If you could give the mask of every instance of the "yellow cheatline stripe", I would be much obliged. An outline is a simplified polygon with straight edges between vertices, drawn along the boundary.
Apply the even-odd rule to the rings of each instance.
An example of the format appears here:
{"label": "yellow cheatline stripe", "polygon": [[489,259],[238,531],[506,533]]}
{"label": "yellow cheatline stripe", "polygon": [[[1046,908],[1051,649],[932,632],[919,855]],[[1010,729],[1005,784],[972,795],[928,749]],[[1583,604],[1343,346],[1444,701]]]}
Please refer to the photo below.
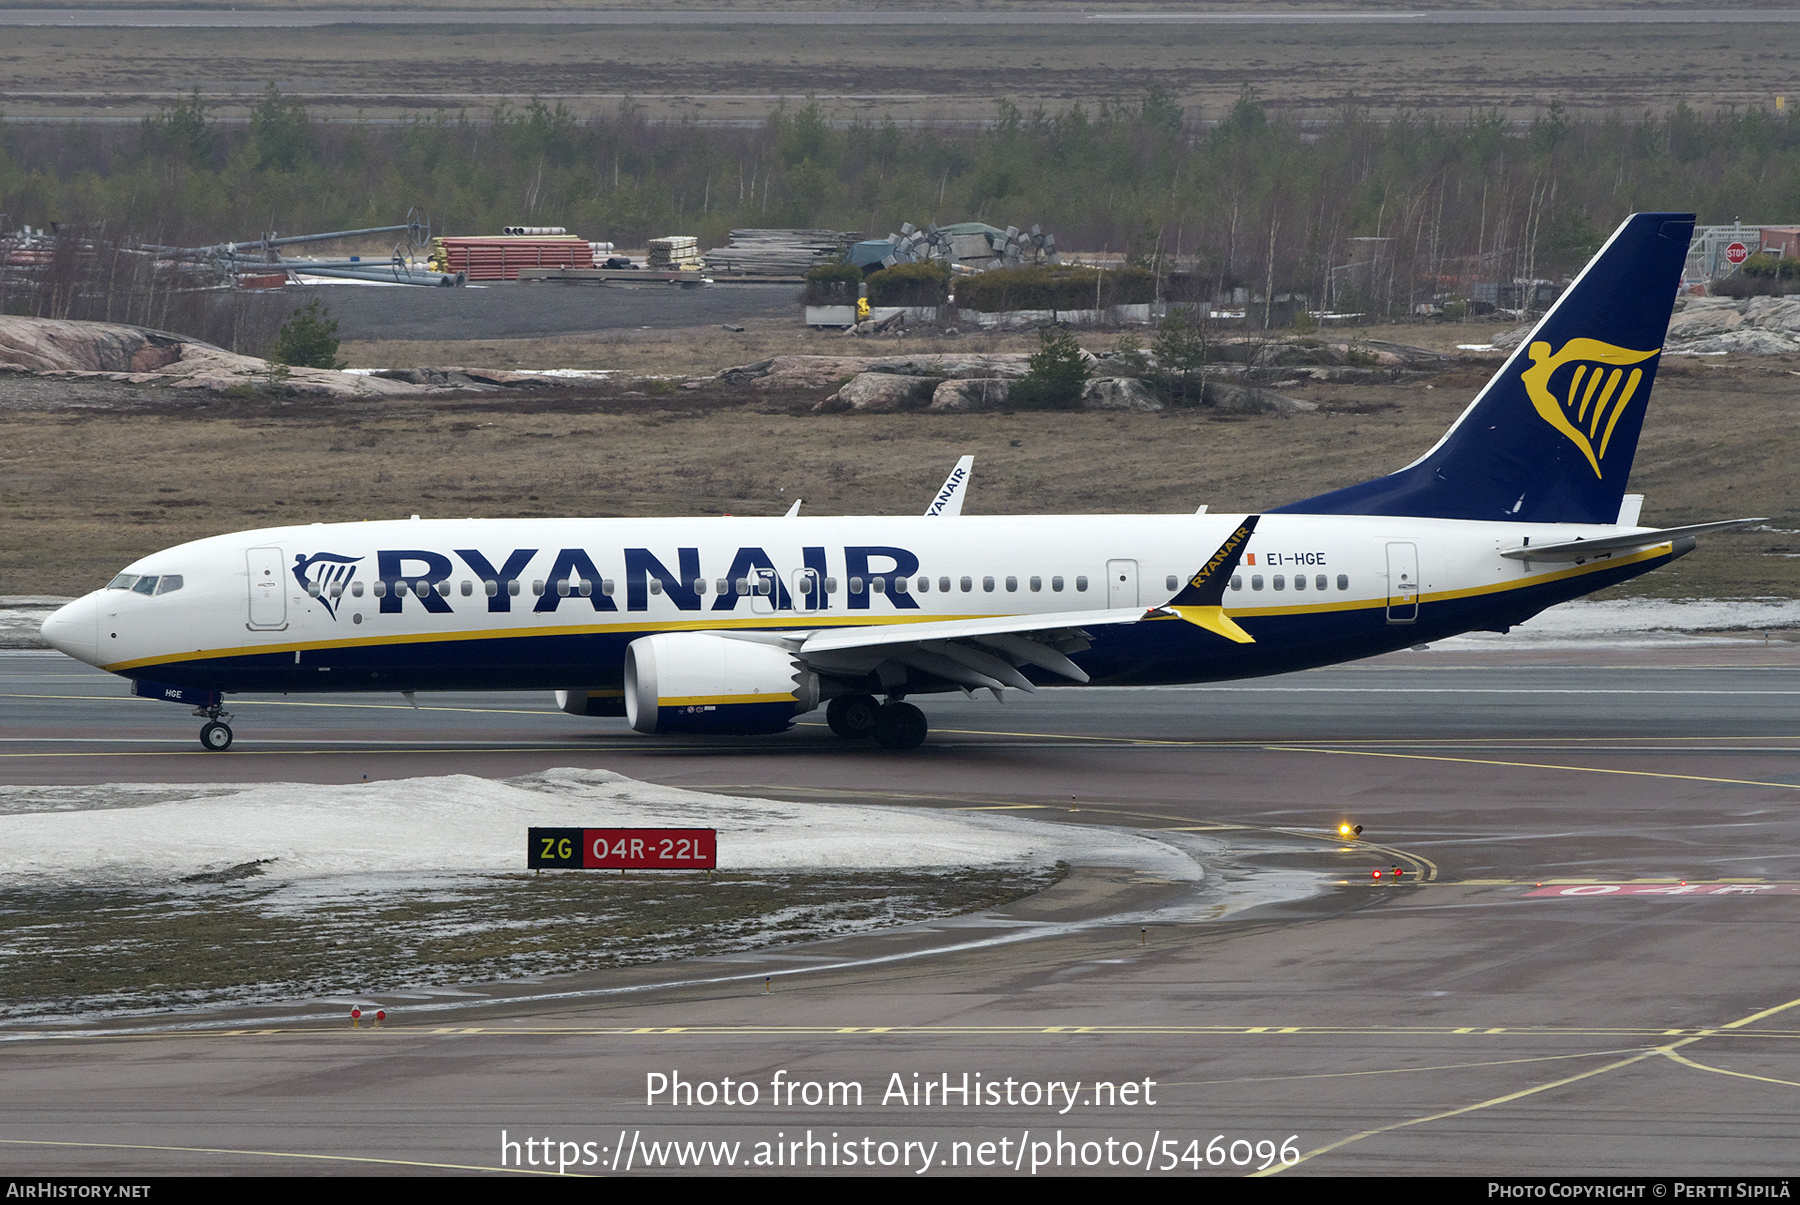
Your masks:
{"label": "yellow cheatline stripe", "polygon": [[[169,663],[222,658],[391,645],[584,635],[637,630],[648,632],[731,629],[806,629],[874,626],[1003,617],[1010,613],[983,614],[853,615],[846,612],[787,612],[765,616],[708,618],[657,622],[652,626],[645,612],[632,622],[403,634],[244,646],[134,659],[102,666],[114,674]],[[1461,590],[1422,593],[1417,600],[1422,603],[1501,594],[1667,555],[1672,546],[1666,543],[1630,556],[1617,556],[1579,566],[1517,580]],[[1389,604],[1383,598],[1278,607],[1227,606],[1220,611],[1246,617],[1279,616],[1383,609]],[[1041,618],[1055,620],[1055,612],[1046,612]]]}
{"label": "yellow cheatline stripe", "polygon": [[558,1171],[444,1163],[415,1160],[246,1149],[195,1147],[166,1145],[87,1142],[56,1140],[0,1139],[0,1145],[115,1150],[159,1151],[164,1152],[255,1156],[260,1157],[413,1167],[434,1169],[503,1172],[537,1175],[564,1175]]}
{"label": "yellow cheatline stripe", "polygon": [[1711,783],[1768,787],[1774,789],[1800,790],[1800,784],[1634,770],[1521,762],[1515,761],[1361,750],[1290,746],[1264,746],[1271,751],[1313,753],[1510,767],[1515,768],[1528,768]]}
{"label": "yellow cheatline stripe", "polygon": [[586,635],[635,631],[650,633],[690,630],[751,629],[802,630],[838,627],[862,627],[1000,617],[992,615],[850,615],[846,613],[785,612],[780,614],[740,618],[722,615],[717,618],[652,622],[641,612],[634,621],[492,630],[488,629],[398,634],[315,641],[302,641],[213,649],[127,660],[100,667],[114,673],[161,664],[193,660],[394,645]]}
{"label": "yellow cheatline stripe", "polygon": [[1598,1076],[1660,1056],[1670,1055],[1674,1051],[1725,1031],[1741,1029],[1757,1021],[1800,1005],[1800,998],[1750,1015],[1712,1030],[1704,1030],[1603,1066],[1547,1083],[1519,1090],[1476,1103],[1363,1131],[1305,1153],[1292,1163],[1277,1166],[1251,1174],[1251,1179],[1273,1175],[1311,1159],[1373,1136],[1463,1115],[1528,1097]]}
{"label": "yellow cheatline stripe", "polygon": [[[1513,580],[1459,590],[1424,592],[1418,595],[1418,602],[1425,603],[1502,594],[1665,556],[1672,550],[1672,544],[1665,543],[1628,556],[1617,556],[1583,565]],[[1345,611],[1358,609],[1383,610],[1388,606],[1387,595],[1376,599],[1276,607],[1241,606],[1228,603],[1225,607],[1231,614],[1246,618]]]}
{"label": "yellow cheatline stripe", "polygon": [[797,700],[791,692],[784,694],[773,693],[679,697],[658,697],[658,707],[709,706],[752,704],[776,704],[781,703],[794,704]]}

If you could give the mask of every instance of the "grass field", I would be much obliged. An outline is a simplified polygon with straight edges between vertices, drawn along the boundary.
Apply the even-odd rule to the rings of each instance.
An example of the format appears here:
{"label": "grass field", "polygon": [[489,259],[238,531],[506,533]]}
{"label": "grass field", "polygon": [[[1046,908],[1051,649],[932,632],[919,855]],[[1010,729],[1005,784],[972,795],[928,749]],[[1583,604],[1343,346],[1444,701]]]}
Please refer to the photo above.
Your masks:
{"label": "grass field", "polygon": [[624,94],[636,96],[650,118],[682,116],[727,123],[758,122],[779,98],[815,96],[836,119],[988,120],[998,98],[1052,107],[1139,96],[1155,81],[1205,118],[1219,116],[1246,85],[1257,87],[1274,109],[1324,117],[1351,94],[1381,114],[1405,108],[1460,118],[1490,106],[1526,119],[1557,98],[1573,112],[1664,111],[1680,98],[1699,108],[1764,104],[1795,88],[1791,62],[1800,51],[1800,24],[1694,25],[1068,25],[967,27],[595,26],[334,26],[305,30],[10,27],[0,42],[0,104],[9,118],[131,119],[197,87],[217,103],[220,116],[241,116],[271,80],[323,117],[380,119],[446,108],[484,115],[502,100],[561,99],[579,116],[615,109]]}
{"label": "grass field", "polygon": [[[1492,358],[1461,363],[1431,379],[1381,385],[1291,387],[1324,408],[1296,419],[1231,419],[1206,412],[814,415],[806,410],[825,390],[776,395],[671,389],[667,383],[627,381],[545,394],[360,402],[193,398],[183,393],[49,382],[0,386],[7,439],[0,446],[0,594],[78,594],[101,584],[136,556],[204,535],[292,523],[402,517],[720,514],[778,514],[799,496],[810,513],[917,513],[959,454],[977,457],[968,513],[1188,512],[1203,502],[1219,512],[1271,506],[1396,469],[1433,444],[1492,371]],[[1645,522],[1667,524],[1766,514],[1776,530],[1800,528],[1790,451],[1800,444],[1800,363],[1669,359],[1658,377],[1631,486],[1647,495]],[[1624,587],[1624,593],[1673,597],[1792,596],[1800,587],[1800,532],[1781,530],[1715,537],[1679,564]],[[710,344],[691,332],[687,351],[697,372]],[[790,350],[844,350],[796,342]]]}

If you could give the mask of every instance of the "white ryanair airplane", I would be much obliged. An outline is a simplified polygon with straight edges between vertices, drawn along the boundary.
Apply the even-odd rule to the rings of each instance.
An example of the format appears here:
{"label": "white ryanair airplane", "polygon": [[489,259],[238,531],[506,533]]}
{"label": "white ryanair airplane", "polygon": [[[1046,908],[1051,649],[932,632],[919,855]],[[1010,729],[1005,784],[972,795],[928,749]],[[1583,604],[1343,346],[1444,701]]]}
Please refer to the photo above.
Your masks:
{"label": "white ryanair airplane", "polygon": [[290,526],[211,537],[152,554],[46,620],[41,631],[56,649],[133,681],[135,693],[194,707],[206,749],[229,748],[225,693],[547,689],[574,715],[624,716],[639,733],[774,733],[823,703],[833,731],[904,750],[925,740],[926,716],[907,699],[951,690],[1032,691],[1048,685],[1189,683],[1253,677],[1348,661],[1471,630],[1505,630],[1550,606],[1640,575],[1687,553],[1698,535],[1756,522],[1754,518],[1655,531],[1637,526],[1638,497],[1624,492],[1694,222],[1693,214],[1630,216],[1436,446],[1397,473],[1260,514],[961,517],[967,458],[920,517],[747,517],[412,520]]}

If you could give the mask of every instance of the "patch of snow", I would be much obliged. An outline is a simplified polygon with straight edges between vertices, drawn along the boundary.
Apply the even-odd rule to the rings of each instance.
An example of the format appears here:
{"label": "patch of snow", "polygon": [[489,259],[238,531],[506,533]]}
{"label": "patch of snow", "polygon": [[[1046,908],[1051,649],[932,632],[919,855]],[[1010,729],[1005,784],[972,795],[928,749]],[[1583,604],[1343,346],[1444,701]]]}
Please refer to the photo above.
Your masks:
{"label": "patch of snow", "polygon": [[708,827],[717,829],[720,870],[944,869],[1002,865],[1051,865],[1058,861],[1132,867],[1170,880],[1198,881],[1202,871],[1189,855],[1165,841],[1120,829],[1054,824],[1007,816],[856,805],[795,803],[724,796],[645,783],[600,770],[558,769],[503,782],[462,775],[346,785],[286,783],[115,785],[60,788],[0,786],[0,883],[11,885],[158,885],[265,859],[262,881],[318,880],[346,875],[366,880],[390,875],[515,873],[525,868],[527,827]]}

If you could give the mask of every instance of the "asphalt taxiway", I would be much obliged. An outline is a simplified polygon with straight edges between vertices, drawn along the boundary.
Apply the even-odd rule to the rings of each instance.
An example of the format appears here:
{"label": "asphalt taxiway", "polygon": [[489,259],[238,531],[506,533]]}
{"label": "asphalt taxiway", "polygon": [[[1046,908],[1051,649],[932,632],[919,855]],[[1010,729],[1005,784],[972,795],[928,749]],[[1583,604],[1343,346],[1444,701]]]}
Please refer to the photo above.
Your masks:
{"label": "asphalt taxiway", "polygon": [[[1774,1174],[1790,1164],[1800,1063],[1800,656],[1794,645],[1697,642],[1685,646],[1401,654],[1350,667],[1221,686],[1142,691],[1066,690],[995,704],[927,699],[934,734],[911,754],[843,744],[814,722],[776,739],[659,741],[557,712],[538,695],[420,695],[419,704],[351,696],[233,700],[238,744],[226,755],[202,751],[181,709],[124,697],[117,681],[47,653],[0,654],[0,785],[126,781],[355,781],[459,772],[498,777],[561,765],[596,766],[657,782],[796,799],[1010,810],[1033,818],[1199,834],[1227,848],[1208,872],[1226,878],[1284,868],[1328,879],[1324,892],[1214,920],[1186,904],[1188,887],[1123,869],[1087,865],[1046,893],[984,917],[756,954],[387,998],[388,1025],[350,1030],[336,1002],[95,1025],[0,1030],[0,1168],[17,1174],[499,1168],[521,1137],[575,1143],[576,1171],[633,1171],[674,1159],[668,1140],[737,1141],[740,1168],[766,1143],[821,1142],[790,1151],[846,1170],[843,1147],[917,1161],[934,1141],[939,1171],[1121,1172],[1132,1148],[1140,1171],[1253,1173],[1265,1140],[1305,1158],[1282,1173]],[[754,1105],[646,1103],[647,1086],[677,1070],[691,1082],[758,1084]],[[965,1072],[1015,1084],[1010,1105],[892,1095]],[[863,1105],[769,1101],[782,1082],[860,1084]],[[1076,1083],[1074,1104],[1028,1102],[1024,1084]],[[1366,826],[1357,842],[1331,838],[1340,818]]]}

